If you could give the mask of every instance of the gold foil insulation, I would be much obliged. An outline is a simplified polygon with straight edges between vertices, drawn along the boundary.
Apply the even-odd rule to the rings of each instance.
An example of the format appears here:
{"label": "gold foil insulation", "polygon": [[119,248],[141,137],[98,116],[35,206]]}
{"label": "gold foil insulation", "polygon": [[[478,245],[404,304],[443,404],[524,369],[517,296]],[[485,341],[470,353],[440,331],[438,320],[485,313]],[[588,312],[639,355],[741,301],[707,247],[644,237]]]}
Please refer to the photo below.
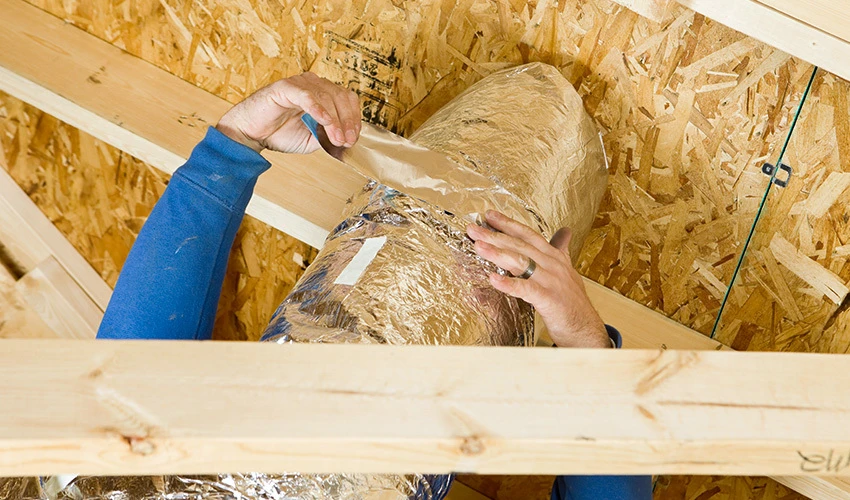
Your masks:
{"label": "gold foil insulation", "polygon": [[[531,344],[532,310],[527,304],[498,292],[489,284],[488,274],[499,269],[475,255],[472,243],[465,235],[466,220],[390,188],[372,182],[349,203],[350,215],[334,230],[320,253],[276,312],[263,338],[279,342],[342,342],[404,344],[504,345],[521,346]],[[362,249],[376,242],[381,245],[372,259],[363,262],[354,284],[340,284],[340,278]]]}
{"label": "gold foil insulation", "polygon": [[59,492],[52,492],[49,484],[54,478],[0,478],[0,499],[5,500],[341,500],[396,500],[441,498],[448,487],[448,482],[433,481],[429,476],[406,476],[346,474],[221,474],[216,476],[82,476],[75,478]]}
{"label": "gold foil insulation", "polygon": [[570,254],[576,256],[588,234],[606,188],[607,166],[599,132],[584,108],[580,97],[567,80],[552,66],[540,63],[532,63],[490,75],[468,89],[439,110],[414,133],[411,140],[436,152],[440,152],[457,162],[491,179],[523,201],[544,223],[544,234],[550,236],[561,227],[568,226],[574,231]]}
{"label": "gold foil insulation", "polygon": [[[353,196],[342,223],[331,232],[323,249],[276,312],[265,333],[263,340],[281,342],[341,342],[398,344],[531,345],[533,341],[532,309],[524,302],[502,295],[489,285],[487,274],[503,271],[477,257],[465,232],[466,223],[479,219],[485,208],[496,208],[540,230],[547,237],[564,224],[574,230],[571,252],[575,255],[589,231],[605,189],[607,175],[601,141],[576,92],[554,67],[534,62],[487,76],[441,109],[414,134],[411,142],[367,126],[359,143],[339,157],[374,180]],[[447,485],[445,479],[419,475],[308,475],[225,474],[205,477],[78,478],[61,492],[60,498],[93,500],[98,499],[369,499],[443,498]]]}
{"label": "gold foil insulation", "polygon": [[76,477],[59,492],[51,491],[50,483],[54,478],[0,478],[0,500],[338,500],[342,499],[351,500],[425,500],[442,497],[448,486],[447,482],[432,481],[429,476],[408,476],[344,474],[303,475],[297,474],[223,474],[214,476],[136,476],[126,477],[84,476]]}

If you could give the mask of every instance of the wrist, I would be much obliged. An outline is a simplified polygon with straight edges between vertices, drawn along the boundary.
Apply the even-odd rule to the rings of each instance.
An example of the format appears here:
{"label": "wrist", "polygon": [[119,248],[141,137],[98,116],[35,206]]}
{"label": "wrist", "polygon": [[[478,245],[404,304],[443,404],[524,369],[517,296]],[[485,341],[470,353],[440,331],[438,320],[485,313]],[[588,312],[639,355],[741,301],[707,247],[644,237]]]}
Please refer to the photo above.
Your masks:
{"label": "wrist", "polygon": [[260,153],[265,149],[261,143],[250,138],[246,135],[236,126],[230,124],[223,119],[214,127],[220,132],[227,137],[234,141],[252,149],[258,153]]}
{"label": "wrist", "polygon": [[614,347],[612,340],[609,336],[604,324],[597,326],[589,327],[579,330],[574,330],[567,332],[550,332],[551,337],[555,345],[564,348],[610,348]]}

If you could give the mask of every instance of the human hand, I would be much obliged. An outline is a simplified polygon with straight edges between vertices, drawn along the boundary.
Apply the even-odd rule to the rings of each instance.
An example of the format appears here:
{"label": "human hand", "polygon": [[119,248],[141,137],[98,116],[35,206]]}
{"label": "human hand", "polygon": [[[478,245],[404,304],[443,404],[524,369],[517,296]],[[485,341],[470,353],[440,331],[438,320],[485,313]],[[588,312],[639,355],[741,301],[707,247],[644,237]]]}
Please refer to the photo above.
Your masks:
{"label": "human hand", "polygon": [[265,148],[286,153],[310,153],[320,148],[320,143],[300,120],[302,115],[307,112],[322,126],[329,142],[338,147],[351,147],[358,139],[361,128],[359,99],[356,94],[310,72],[277,81],[257,91],[228,111],[215,127],[230,138],[260,152]]}
{"label": "human hand", "polygon": [[496,231],[471,223],[467,228],[467,234],[475,243],[475,250],[478,255],[516,276],[522,275],[528,267],[532,258],[537,267],[530,278],[508,277],[491,272],[489,279],[493,287],[502,292],[530,303],[541,316],[554,343],[561,347],[610,347],[611,343],[603,322],[589,300],[581,277],[573,267],[568,250],[572,234],[568,228],[561,228],[549,242],[531,228],[498,212],[490,210],[485,214],[485,220]]}

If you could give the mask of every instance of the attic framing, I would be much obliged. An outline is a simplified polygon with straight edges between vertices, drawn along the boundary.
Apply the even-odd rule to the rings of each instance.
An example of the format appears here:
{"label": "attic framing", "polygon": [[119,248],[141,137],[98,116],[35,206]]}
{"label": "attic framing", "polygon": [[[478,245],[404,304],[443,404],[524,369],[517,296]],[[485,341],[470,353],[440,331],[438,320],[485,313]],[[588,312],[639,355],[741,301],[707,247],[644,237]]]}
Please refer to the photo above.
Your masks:
{"label": "attic framing", "polygon": [[[212,123],[230,106],[227,102],[87,34],[19,0],[1,0],[0,7],[4,14],[0,22],[0,44],[5,48],[0,57],[0,88],[169,173],[187,158],[192,146],[202,137],[205,126]],[[348,195],[362,185],[364,179],[332,160],[317,156],[296,159],[272,154],[273,169],[262,178],[248,213],[314,246],[320,246]],[[680,3],[847,78],[850,49],[842,37],[811,26],[812,19],[797,21],[795,17],[753,1],[741,0],[710,1],[684,0]],[[590,294],[605,317],[629,317],[626,322],[639,325],[630,335],[635,347],[654,348],[708,349],[719,348],[719,344],[589,281]],[[803,476],[780,481],[801,488],[843,489],[846,495],[847,483]],[[768,23],[740,22],[762,17],[788,29],[783,37]],[[743,363],[748,354],[737,354],[734,361]],[[729,11],[743,13],[737,17],[723,13]],[[792,473],[778,467],[774,473]],[[325,201],[317,210],[316,199]],[[800,43],[802,35],[812,43]],[[38,62],[50,60],[50,66]],[[96,296],[104,297],[102,288]]]}

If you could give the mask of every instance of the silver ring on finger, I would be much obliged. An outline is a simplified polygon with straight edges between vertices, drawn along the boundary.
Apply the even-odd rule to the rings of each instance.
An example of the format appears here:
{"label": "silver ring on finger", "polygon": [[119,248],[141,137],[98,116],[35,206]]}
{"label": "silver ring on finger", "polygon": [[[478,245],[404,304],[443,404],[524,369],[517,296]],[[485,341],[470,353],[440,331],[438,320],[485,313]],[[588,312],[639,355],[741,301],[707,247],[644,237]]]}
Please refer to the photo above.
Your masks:
{"label": "silver ring on finger", "polygon": [[516,277],[522,279],[529,279],[534,273],[537,267],[536,263],[533,259],[529,257],[529,263],[527,267],[524,272]]}

